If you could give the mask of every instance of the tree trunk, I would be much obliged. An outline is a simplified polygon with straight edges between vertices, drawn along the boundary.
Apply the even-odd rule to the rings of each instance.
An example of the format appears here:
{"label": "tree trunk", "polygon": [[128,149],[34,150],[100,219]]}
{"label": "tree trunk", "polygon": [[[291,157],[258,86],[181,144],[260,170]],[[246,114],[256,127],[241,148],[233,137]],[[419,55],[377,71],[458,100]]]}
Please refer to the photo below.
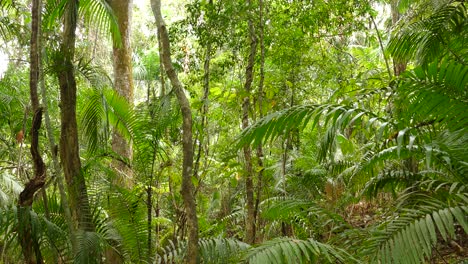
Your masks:
{"label": "tree trunk", "polygon": [[40,0],[33,0],[31,9],[32,13],[32,18],[30,48],[30,97],[33,113],[33,120],[30,133],[31,137],[31,143],[30,150],[33,162],[34,176],[25,186],[24,190],[20,194],[18,205],[19,238],[23,253],[25,263],[43,263],[42,257],[37,238],[32,229],[31,222],[30,212],[35,193],[43,187],[45,183],[46,173],[46,168],[42,158],[39,152],[39,130],[41,126],[42,114],[42,110],[39,106],[38,92],[40,55],[40,44],[41,10],[42,4]]}
{"label": "tree trunk", "polygon": [[195,192],[196,194],[201,185],[201,179],[202,178],[198,177],[200,167],[200,163],[202,151],[204,148],[204,156],[206,160],[208,154],[209,136],[206,130],[208,123],[208,112],[209,108],[208,101],[210,86],[210,72],[211,50],[211,44],[209,41],[206,45],[206,51],[204,63],[204,80],[202,101],[203,103],[200,110],[201,114],[201,121],[200,128],[198,132],[198,139],[197,146],[194,146],[194,149],[197,149],[197,154],[195,160],[193,176],[198,178],[199,185]]}
{"label": "tree trunk", "polygon": [[[116,16],[122,41],[118,42],[115,38],[113,41],[113,57],[114,79],[114,89],[132,105],[134,100],[133,90],[132,59],[132,51],[130,42],[131,36],[132,2],[132,0],[111,0],[109,3]],[[124,137],[114,130],[112,136],[112,150],[125,159],[129,161],[132,159],[132,147],[130,143],[126,141]],[[117,170],[121,173],[122,179],[121,183],[127,186],[131,186],[132,172],[129,166],[121,161],[115,161],[114,165]]]}
{"label": "tree trunk", "polygon": [[[398,1],[396,0],[392,0],[390,4],[391,4],[391,8],[392,24],[394,26],[397,24],[400,19],[401,15],[398,9]],[[394,76],[399,76],[406,70],[406,66],[407,66],[406,62],[400,61],[393,59]]]}
{"label": "tree trunk", "polygon": [[[252,158],[251,149],[249,145],[243,147],[245,163],[245,177],[246,199],[247,216],[246,219],[246,242],[252,244],[255,242],[255,219],[254,196],[253,171],[252,164]],[[249,125],[250,98],[251,88],[253,80],[253,75],[257,44],[257,40],[253,23],[251,18],[249,16],[248,20],[250,43],[250,50],[245,74],[246,78],[244,85],[244,90],[246,95],[243,99],[242,110],[242,128],[246,129]],[[249,7],[252,1],[248,1]]]}
{"label": "tree trunk", "polygon": [[57,67],[60,90],[60,105],[61,109],[60,114],[61,119],[60,156],[62,166],[68,189],[70,208],[75,230],[93,231],[94,230],[85,181],[84,176],[81,170],[81,164],[79,154],[79,148],[76,115],[76,83],[74,73],[74,67],[72,61],[74,56],[77,20],[78,12],[78,0],[69,0],[66,5],[64,15],[63,37],[61,45],[61,58],[59,58]]}
{"label": "tree trunk", "polygon": [[196,211],[196,205],[194,193],[194,187],[191,179],[192,175],[193,159],[192,130],[192,117],[190,103],[185,94],[182,85],[179,80],[172,64],[170,52],[170,44],[167,29],[161,14],[161,4],[160,0],[151,0],[151,5],[156,21],[158,32],[160,33],[162,48],[162,60],[168,77],[176,94],[182,112],[183,122],[182,128],[183,130],[183,155],[182,182],[181,193],[184,201],[188,225],[188,248],[185,263],[192,264],[196,264],[198,255],[198,221]]}
{"label": "tree trunk", "polygon": [[[72,251],[74,254],[78,251],[77,247],[76,236],[73,223],[70,209],[69,204],[69,200],[65,188],[64,184],[63,177],[60,170],[60,165],[58,155],[58,147],[56,144],[55,138],[49,114],[48,109],[48,104],[47,93],[44,78],[41,78],[40,81],[41,91],[45,125],[47,134],[47,138],[49,139],[49,148],[51,153],[52,159],[54,176],[51,177],[56,179],[59,190],[60,195],[61,203],[64,213],[72,246]],[[40,73],[43,72],[42,68],[42,64],[40,64]],[[44,50],[41,54],[45,54]]]}
{"label": "tree trunk", "polygon": [[[259,81],[257,101],[259,110],[259,116],[261,119],[264,115],[263,110],[263,96],[264,76],[265,78],[264,69],[265,60],[264,25],[264,21],[263,17],[264,15],[263,10],[264,12],[263,0],[259,0],[259,31],[260,53],[260,76]],[[258,161],[257,163],[259,170],[257,176],[256,196],[255,203],[254,217],[257,230],[260,225],[261,221],[259,215],[259,204],[261,200],[263,180],[264,167],[263,156],[264,158],[262,142],[257,147],[256,152]],[[258,235],[256,235],[256,242],[258,242]]]}

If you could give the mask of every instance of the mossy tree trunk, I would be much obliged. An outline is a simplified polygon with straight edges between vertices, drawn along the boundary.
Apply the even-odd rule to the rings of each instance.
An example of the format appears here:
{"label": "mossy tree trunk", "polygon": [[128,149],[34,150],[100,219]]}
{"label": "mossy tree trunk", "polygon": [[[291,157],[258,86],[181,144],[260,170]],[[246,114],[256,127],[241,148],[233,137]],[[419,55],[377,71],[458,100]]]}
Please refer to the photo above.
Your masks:
{"label": "mossy tree trunk", "polygon": [[64,17],[63,34],[61,46],[61,56],[57,62],[56,69],[59,81],[60,91],[60,103],[61,133],[59,147],[60,159],[67,185],[69,197],[69,203],[74,226],[74,230],[93,231],[94,229],[84,176],[81,169],[76,114],[76,96],[77,88],[75,78],[73,61],[75,50],[75,42],[79,0],[71,0],[67,2],[64,13]]}

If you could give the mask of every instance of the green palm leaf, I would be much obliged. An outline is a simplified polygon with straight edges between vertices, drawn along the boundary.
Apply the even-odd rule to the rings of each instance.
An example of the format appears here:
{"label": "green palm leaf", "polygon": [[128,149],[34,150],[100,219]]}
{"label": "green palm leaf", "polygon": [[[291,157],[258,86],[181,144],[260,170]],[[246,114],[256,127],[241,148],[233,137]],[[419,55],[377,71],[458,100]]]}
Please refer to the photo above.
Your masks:
{"label": "green palm leaf", "polygon": [[276,238],[263,243],[257,247],[250,249],[245,258],[246,262],[251,264],[288,263],[292,264],[297,263],[334,263],[338,262],[343,263],[359,263],[359,261],[342,249],[330,246],[330,245],[318,242],[312,239],[302,240],[286,237],[282,238]]}
{"label": "green palm leaf", "polygon": [[426,19],[414,23],[399,31],[395,36],[391,38],[388,49],[394,58],[407,61],[416,58],[421,65],[425,65],[443,56],[453,56],[461,62],[466,60],[467,49],[463,45],[463,38],[467,38],[464,32],[467,24],[467,15],[466,8],[461,1],[454,1],[453,3],[443,6]]}
{"label": "green palm leaf", "polygon": [[119,133],[129,140],[133,138],[133,129],[135,121],[132,108],[125,98],[121,96],[115,91],[111,89],[92,89],[87,92],[87,94],[84,105],[81,121],[84,130],[84,134],[87,140],[88,149],[92,154],[98,150],[98,146],[106,146],[106,142],[110,134],[109,130],[112,125]]}
{"label": "green palm leaf", "polygon": [[117,45],[121,45],[121,36],[116,17],[112,9],[109,4],[107,0],[80,0],[80,14],[82,14],[86,22],[98,28],[105,32],[109,32],[112,36],[115,44]]}
{"label": "green palm leaf", "polygon": [[304,129],[310,123],[313,127],[318,126],[322,127],[333,126],[329,131],[328,140],[328,145],[332,144],[332,140],[335,134],[335,131],[351,125],[361,124],[364,128],[373,128],[383,132],[388,130],[393,124],[378,116],[372,112],[364,109],[342,105],[334,105],[325,104],[321,105],[301,105],[288,108],[284,110],[273,113],[261,119],[243,131],[239,137],[237,146],[239,147],[245,144],[253,143],[255,145],[271,140],[294,129]]}
{"label": "green palm leaf", "polygon": [[464,65],[452,60],[441,60],[443,61],[430,63],[426,68],[418,67],[404,75],[398,90],[398,103],[402,107],[400,115],[403,120],[418,127],[429,127],[434,123],[441,123],[443,127],[452,131],[462,129],[466,130],[468,126],[468,114],[466,110],[468,107],[468,66]]}
{"label": "green palm leaf", "polygon": [[[238,263],[240,260],[240,256],[250,248],[249,244],[230,238],[208,238],[206,239],[200,239],[199,244],[200,257],[201,263]],[[186,242],[181,242],[175,246],[171,241],[170,245],[163,249],[163,254],[159,255],[156,261],[158,263],[182,263],[185,255]]]}
{"label": "green palm leaf", "polygon": [[[426,194],[419,192],[410,192],[400,198],[400,205],[407,207],[415,207],[414,209],[408,208],[402,208],[397,216],[393,217],[375,230],[372,237],[367,241],[361,254],[364,256],[372,256],[371,260],[376,263],[420,263],[427,259],[431,258],[433,248],[437,244],[440,236],[444,240],[455,238],[455,222],[461,225],[466,234],[468,231],[468,224],[466,216],[468,209],[466,201],[455,202],[455,199],[449,203],[456,203],[451,205]],[[462,192],[461,195],[466,196],[466,192]]]}
{"label": "green palm leaf", "polygon": [[[114,12],[106,0],[81,0],[79,7],[79,13],[84,19],[85,23],[107,33],[107,32],[111,34],[116,45],[121,45],[121,36],[116,18]],[[46,0],[44,6],[45,6],[45,10],[43,18],[44,24],[47,28],[53,28],[57,21],[63,16],[64,10],[68,0]]]}

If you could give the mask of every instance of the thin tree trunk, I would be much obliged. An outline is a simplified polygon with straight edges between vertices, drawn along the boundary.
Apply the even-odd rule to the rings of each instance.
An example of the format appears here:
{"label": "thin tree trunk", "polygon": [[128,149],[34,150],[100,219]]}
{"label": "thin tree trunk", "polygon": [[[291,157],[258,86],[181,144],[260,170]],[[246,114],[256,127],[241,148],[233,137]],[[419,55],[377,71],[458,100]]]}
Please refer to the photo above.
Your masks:
{"label": "thin tree trunk", "polygon": [[378,31],[378,27],[372,15],[370,15],[370,19],[373,24],[377,34],[379,45],[381,49],[382,54],[384,59],[385,65],[386,63],[387,72],[391,80],[392,76],[390,68],[383,44],[382,38],[379,29]]}
{"label": "thin tree trunk", "polygon": [[46,177],[46,168],[42,158],[39,152],[39,130],[41,126],[42,114],[42,110],[39,106],[38,90],[39,76],[40,70],[39,63],[41,58],[40,53],[41,49],[40,44],[41,10],[42,6],[41,0],[33,0],[31,9],[32,13],[32,18],[30,48],[30,97],[33,113],[33,120],[30,133],[31,137],[31,143],[30,150],[33,162],[34,176],[25,186],[24,190],[20,194],[18,205],[18,209],[19,237],[22,248],[25,263],[43,263],[42,257],[36,235],[32,231],[30,212],[35,193],[44,186]]}
{"label": "thin tree trunk", "polygon": [[[133,0],[111,0],[109,3],[116,16],[121,38],[120,42],[114,38],[113,43],[113,57],[114,79],[114,89],[122,96],[132,105],[134,100],[134,90],[132,70],[132,52],[130,40],[131,38],[132,1]],[[132,146],[121,134],[114,130],[112,134],[112,150],[121,156],[126,160],[130,161],[132,158]],[[131,169],[128,165],[121,161],[116,160],[114,163],[115,168],[120,172],[122,177],[119,183],[130,187],[132,182],[131,179],[133,174]]]}
{"label": "thin tree trunk", "polygon": [[149,181],[147,185],[147,191],[146,189],[147,195],[147,228],[148,234],[147,238],[148,256],[148,260],[147,258],[148,264],[152,262],[153,251],[152,246],[153,246],[152,235],[152,223],[153,217],[152,213],[153,205],[153,193],[154,169],[156,158],[157,153],[156,152],[156,147],[154,147],[152,156],[151,171],[150,169]]}
{"label": "thin tree trunk", "polygon": [[160,70],[160,82],[161,88],[159,96],[162,98],[162,97],[166,95],[166,89],[164,71],[165,71],[164,66],[162,59],[162,49],[161,38],[161,34],[158,30],[157,34],[158,42],[159,64]]}
{"label": "thin tree trunk", "polygon": [[59,58],[57,67],[60,90],[61,124],[61,132],[59,152],[64,175],[67,183],[72,220],[74,224],[74,230],[93,231],[94,227],[92,219],[84,176],[81,170],[81,164],[79,154],[79,148],[76,115],[76,83],[74,73],[74,67],[72,61],[74,56],[78,8],[79,0],[69,0],[66,5],[64,15],[63,37],[61,45],[61,58]]}
{"label": "thin tree trunk", "polygon": [[[208,118],[207,116],[209,107],[208,102],[209,93],[210,87],[209,78],[210,80],[210,72],[211,50],[211,43],[207,42],[206,51],[204,65],[204,89],[202,100],[203,103],[201,109],[201,125],[199,131],[199,135],[197,144],[198,146],[197,151],[197,155],[195,160],[194,171],[193,173],[194,177],[198,177],[199,182],[198,187],[200,187],[201,180],[198,176],[199,169],[202,150],[204,144],[209,144],[209,137],[206,129],[208,125]],[[208,154],[205,150],[205,159]],[[198,189],[197,187],[196,193]],[[204,149],[207,150],[207,148]]]}
{"label": "thin tree trunk", "polygon": [[[392,24],[393,26],[397,24],[400,19],[401,15],[399,12],[398,7],[398,1],[396,0],[392,0],[390,4],[391,4],[391,8]],[[406,62],[400,61],[393,59],[394,76],[399,76],[406,70],[406,66],[407,66]]]}
{"label": "thin tree trunk", "polygon": [[[264,15],[264,11],[263,0],[259,0],[259,31],[260,53],[260,76],[258,90],[258,95],[257,99],[259,111],[259,116],[261,119],[264,115],[263,110],[263,90],[265,73],[264,72],[265,56],[264,33],[264,21],[263,17]],[[258,162],[257,160],[257,164],[260,169],[257,175],[256,197],[255,204],[254,217],[257,229],[260,225],[259,209],[259,205],[261,198],[263,185],[263,181],[264,165],[263,158],[264,156],[262,142],[257,147],[256,151]],[[258,235],[256,235],[257,241],[258,239]]]}
{"label": "thin tree trunk", "polygon": [[188,246],[185,263],[192,264],[196,264],[198,255],[198,221],[196,211],[196,206],[194,192],[194,187],[191,179],[192,175],[193,159],[192,130],[192,117],[190,103],[185,94],[182,86],[173,67],[170,52],[170,45],[168,33],[161,12],[161,4],[160,0],[151,0],[152,9],[156,20],[157,28],[160,33],[162,48],[162,59],[166,73],[170,80],[177,97],[182,112],[183,122],[182,126],[183,132],[183,155],[182,182],[181,193],[184,201],[188,225]]}
{"label": "thin tree trunk", "polygon": [[[246,199],[247,216],[246,219],[246,242],[252,244],[255,242],[255,219],[254,196],[253,171],[252,164],[252,156],[250,146],[246,144],[243,148],[245,163],[245,177]],[[249,125],[250,98],[251,88],[253,80],[253,75],[257,44],[257,40],[253,23],[251,18],[249,16],[248,20],[250,43],[250,51],[245,74],[246,78],[244,85],[244,90],[246,95],[243,100],[242,109],[242,128],[246,129]],[[252,1],[248,1],[250,7]]]}
{"label": "thin tree trunk", "polygon": [[[404,160],[404,165],[410,172],[414,173],[418,173],[419,168],[418,167],[418,161],[413,157],[411,157]],[[399,20],[401,17],[401,15],[398,9],[398,3],[397,1],[393,1],[392,0],[391,5],[392,25],[396,25]],[[407,63],[403,61],[400,61],[393,59],[394,65],[394,73],[396,77],[400,76],[406,69],[407,65]],[[398,115],[401,110],[400,111],[400,106],[396,105],[395,104],[397,113]]]}

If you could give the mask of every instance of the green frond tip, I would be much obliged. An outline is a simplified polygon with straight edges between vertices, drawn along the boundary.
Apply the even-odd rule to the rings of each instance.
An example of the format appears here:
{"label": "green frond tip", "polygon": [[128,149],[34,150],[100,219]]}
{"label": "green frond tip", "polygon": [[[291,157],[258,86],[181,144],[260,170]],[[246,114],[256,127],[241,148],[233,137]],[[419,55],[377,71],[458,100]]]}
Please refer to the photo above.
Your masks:
{"label": "green frond tip", "polygon": [[282,238],[278,238],[265,242],[259,246],[251,249],[245,257],[246,263],[253,264],[262,264],[279,263],[284,264],[307,263],[361,263],[344,250],[327,244],[321,243],[312,239],[302,240],[286,237]]}

